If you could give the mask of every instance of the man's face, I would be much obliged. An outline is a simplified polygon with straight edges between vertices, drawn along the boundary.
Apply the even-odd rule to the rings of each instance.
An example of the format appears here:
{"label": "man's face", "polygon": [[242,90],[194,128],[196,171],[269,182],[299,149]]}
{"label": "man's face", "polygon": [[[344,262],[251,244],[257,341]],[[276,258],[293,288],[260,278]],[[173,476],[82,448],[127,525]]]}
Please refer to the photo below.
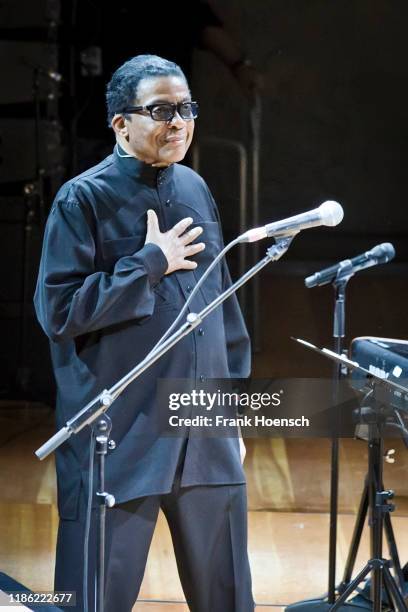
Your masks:
{"label": "man's face", "polygon": [[[127,143],[126,150],[145,163],[160,166],[165,166],[180,161],[184,158],[192,140],[194,129],[194,120],[183,120],[177,112],[171,121],[156,121],[151,118],[150,113],[147,111],[140,114],[131,114],[129,120],[124,120],[127,131]],[[139,84],[137,92],[137,97],[133,104],[139,106],[145,106],[163,102],[178,103],[192,100],[185,79],[175,76],[144,78]]]}

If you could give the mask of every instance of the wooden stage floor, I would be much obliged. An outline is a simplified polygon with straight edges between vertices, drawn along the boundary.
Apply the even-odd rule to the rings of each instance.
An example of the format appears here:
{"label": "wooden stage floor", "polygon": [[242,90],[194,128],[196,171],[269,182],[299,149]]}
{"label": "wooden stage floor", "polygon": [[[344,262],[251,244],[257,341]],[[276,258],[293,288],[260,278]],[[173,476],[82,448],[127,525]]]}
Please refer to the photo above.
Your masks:
{"label": "wooden stage floor", "polygon": [[[249,547],[255,599],[260,609],[279,610],[289,603],[325,593],[327,580],[329,476],[330,442],[325,439],[248,439],[248,451],[245,465],[248,481],[249,503]],[[32,451],[50,436],[52,429],[52,414],[44,408],[11,404],[0,408],[0,487],[1,491],[0,514],[0,570],[36,591],[52,589],[55,536],[58,522],[55,501],[55,483],[53,459],[38,462]],[[164,517],[160,516],[152,544],[139,602],[134,606],[134,612],[187,611],[177,572],[169,533]],[[366,468],[366,447],[363,442],[349,439],[340,441],[340,482],[338,544],[338,579],[340,579],[347,553]],[[396,464],[385,464],[385,486],[396,490],[397,511],[391,516],[402,563],[408,561],[408,511],[407,452],[401,441],[394,439],[391,445],[397,449]],[[368,535],[366,529],[355,567],[360,568],[369,557]]]}

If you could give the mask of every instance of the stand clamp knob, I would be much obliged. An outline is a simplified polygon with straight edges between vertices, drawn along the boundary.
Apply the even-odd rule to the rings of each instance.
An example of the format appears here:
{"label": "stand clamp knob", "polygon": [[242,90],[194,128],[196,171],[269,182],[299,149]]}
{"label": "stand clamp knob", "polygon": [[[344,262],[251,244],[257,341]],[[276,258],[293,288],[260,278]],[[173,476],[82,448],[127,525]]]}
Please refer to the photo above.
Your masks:
{"label": "stand clamp knob", "polygon": [[101,394],[100,396],[100,400],[101,404],[107,408],[113,403],[114,399],[110,393],[105,389]]}
{"label": "stand clamp knob", "polygon": [[105,497],[105,505],[110,508],[111,508],[115,505],[116,501],[114,496],[111,494],[106,494]]}
{"label": "stand clamp knob", "polygon": [[392,512],[396,509],[394,504],[389,504],[387,501],[394,498],[394,490],[386,490],[384,491],[376,493],[376,505],[378,509],[383,512]]}
{"label": "stand clamp knob", "polygon": [[115,505],[116,501],[114,496],[105,492],[102,493],[98,492],[96,494],[99,498],[99,503],[100,505],[104,505],[109,508],[113,507]]}
{"label": "stand clamp knob", "polygon": [[384,458],[386,463],[392,464],[395,463],[395,449],[388,449],[384,454]]}

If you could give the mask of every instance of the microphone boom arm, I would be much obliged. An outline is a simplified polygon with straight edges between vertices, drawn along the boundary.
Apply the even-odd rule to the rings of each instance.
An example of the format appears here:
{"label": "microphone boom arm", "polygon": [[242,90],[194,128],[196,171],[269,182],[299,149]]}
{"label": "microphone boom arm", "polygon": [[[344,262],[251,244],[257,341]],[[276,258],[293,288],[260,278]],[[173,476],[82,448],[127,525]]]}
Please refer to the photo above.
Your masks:
{"label": "microphone boom arm", "polygon": [[226,290],[209,304],[199,313],[189,313],[186,322],[166,340],[150,353],[120,380],[109,389],[103,391],[92,400],[72,418],[55,434],[38,449],[34,452],[41,461],[58,448],[64,442],[69,439],[72,434],[76,434],[101,416],[129,385],[171,348],[192,331],[214,310],[270,262],[279,260],[285,253],[293,240],[293,236],[276,237],[276,243],[267,249],[267,254]]}

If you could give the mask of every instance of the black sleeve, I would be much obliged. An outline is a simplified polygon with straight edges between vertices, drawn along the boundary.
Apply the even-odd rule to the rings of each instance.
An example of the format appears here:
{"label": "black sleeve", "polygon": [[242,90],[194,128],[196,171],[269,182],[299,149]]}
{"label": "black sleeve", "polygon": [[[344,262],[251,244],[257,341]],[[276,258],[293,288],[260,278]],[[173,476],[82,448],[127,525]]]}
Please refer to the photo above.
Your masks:
{"label": "black sleeve", "polygon": [[46,334],[54,341],[61,341],[129,320],[147,317],[153,313],[155,299],[153,288],[164,274],[168,265],[165,255],[157,245],[147,244],[140,250],[132,255],[122,257],[117,262],[111,274],[95,269],[95,242],[91,225],[78,202],[64,202],[54,204],[48,220],[44,239],[42,256],[34,301],[38,319]]}

